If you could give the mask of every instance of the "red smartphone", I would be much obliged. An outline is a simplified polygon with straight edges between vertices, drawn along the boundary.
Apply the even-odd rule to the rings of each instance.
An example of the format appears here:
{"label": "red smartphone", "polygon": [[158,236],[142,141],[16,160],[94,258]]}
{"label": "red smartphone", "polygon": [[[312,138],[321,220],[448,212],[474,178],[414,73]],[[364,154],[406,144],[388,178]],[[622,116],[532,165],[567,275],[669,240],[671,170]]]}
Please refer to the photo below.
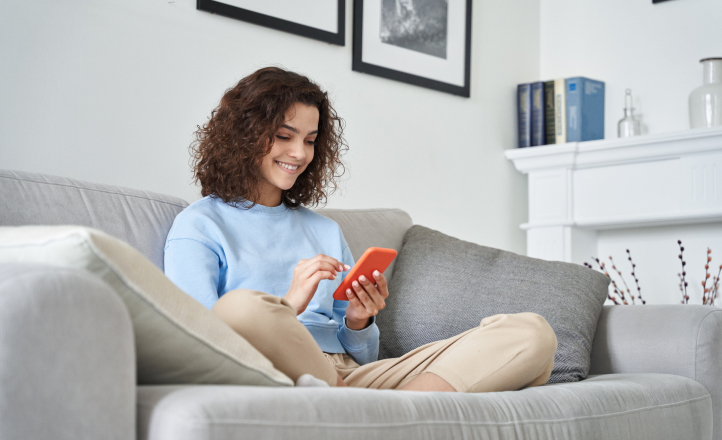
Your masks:
{"label": "red smartphone", "polygon": [[333,294],[333,298],[337,300],[342,300],[349,301],[346,293],[346,289],[352,289],[352,282],[358,279],[362,275],[375,284],[373,274],[375,270],[383,273],[398,253],[393,249],[371,247],[366,250],[346,276],[343,281]]}

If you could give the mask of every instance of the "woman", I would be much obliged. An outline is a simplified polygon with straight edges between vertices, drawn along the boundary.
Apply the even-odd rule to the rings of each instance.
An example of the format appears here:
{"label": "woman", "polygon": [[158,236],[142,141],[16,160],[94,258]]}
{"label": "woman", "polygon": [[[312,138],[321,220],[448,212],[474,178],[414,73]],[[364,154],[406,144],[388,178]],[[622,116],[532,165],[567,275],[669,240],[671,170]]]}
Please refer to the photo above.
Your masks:
{"label": "woman", "polygon": [[296,381],[313,383],[311,376],[331,386],[352,386],[389,389],[472,392],[509,390],[544,384],[551,373],[557,341],[548,323],[537,314],[496,315],[482,320],[481,325],[456,337],[423,346],[400,358],[377,361],[379,332],[374,320],[389,294],[385,277],[376,270],[373,281],[360,277],[346,293],[349,301],[333,300],[332,294],[354,262],[339,226],[334,222],[304,207],[319,205],[334,188],[343,166],[339,158],[346,148],[341,123],[325,92],[304,76],[271,66],[251,74],[226,92],[207,124],[197,130],[195,143],[191,146],[196,180],[201,183],[203,198],[189,206],[175,219],[165,246],[165,268],[168,278],[216,314],[266,356],[280,370]]}

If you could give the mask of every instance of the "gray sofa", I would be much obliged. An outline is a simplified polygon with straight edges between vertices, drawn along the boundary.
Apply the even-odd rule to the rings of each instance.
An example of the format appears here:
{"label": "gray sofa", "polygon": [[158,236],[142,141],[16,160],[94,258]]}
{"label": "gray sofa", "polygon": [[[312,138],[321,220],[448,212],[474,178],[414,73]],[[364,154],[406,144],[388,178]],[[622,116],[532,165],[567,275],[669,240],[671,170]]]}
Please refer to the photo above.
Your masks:
{"label": "gray sofa", "polygon": [[[576,383],[552,384],[519,391],[480,394],[424,393],[359,389],[287,388],[217,385],[136,385],[132,327],[122,302],[106,291],[108,287],[95,277],[71,269],[23,264],[0,264],[0,439],[281,439],[370,438],[413,439],[449,438],[470,439],[722,439],[722,309],[692,305],[605,306],[600,317],[592,349],[591,370],[587,379]],[[0,170],[0,226],[55,224],[76,224],[97,228],[128,242],[161,268],[164,239],[174,218],[188,203],[164,195],[31,173]],[[375,210],[320,210],[340,224],[356,258],[370,245],[399,248],[412,219],[401,210],[383,209]]]}

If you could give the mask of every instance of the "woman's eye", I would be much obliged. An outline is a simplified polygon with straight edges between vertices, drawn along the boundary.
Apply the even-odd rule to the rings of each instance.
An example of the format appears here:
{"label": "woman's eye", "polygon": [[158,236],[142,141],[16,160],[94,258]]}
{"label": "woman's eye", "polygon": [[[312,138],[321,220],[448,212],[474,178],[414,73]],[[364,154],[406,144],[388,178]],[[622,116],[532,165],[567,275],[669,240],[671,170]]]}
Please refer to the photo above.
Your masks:
{"label": "woman's eye", "polygon": [[280,140],[289,140],[290,138],[285,136],[277,135],[276,134],[276,138]]}
{"label": "woman's eye", "polygon": [[316,142],[317,141],[313,140],[311,141],[307,141],[308,144],[312,146],[315,146]]}

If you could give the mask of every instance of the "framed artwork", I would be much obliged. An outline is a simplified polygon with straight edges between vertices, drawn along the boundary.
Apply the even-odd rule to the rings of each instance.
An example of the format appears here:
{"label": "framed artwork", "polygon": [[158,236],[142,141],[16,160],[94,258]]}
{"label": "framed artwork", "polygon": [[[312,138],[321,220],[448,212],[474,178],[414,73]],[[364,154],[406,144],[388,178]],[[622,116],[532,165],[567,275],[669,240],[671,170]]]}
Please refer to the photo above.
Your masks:
{"label": "framed artwork", "polygon": [[341,46],[345,46],[345,0],[238,0],[197,0],[197,9],[275,29],[323,41]]}
{"label": "framed artwork", "polygon": [[353,51],[353,70],[465,97],[470,97],[471,17],[472,0],[354,0]]}

